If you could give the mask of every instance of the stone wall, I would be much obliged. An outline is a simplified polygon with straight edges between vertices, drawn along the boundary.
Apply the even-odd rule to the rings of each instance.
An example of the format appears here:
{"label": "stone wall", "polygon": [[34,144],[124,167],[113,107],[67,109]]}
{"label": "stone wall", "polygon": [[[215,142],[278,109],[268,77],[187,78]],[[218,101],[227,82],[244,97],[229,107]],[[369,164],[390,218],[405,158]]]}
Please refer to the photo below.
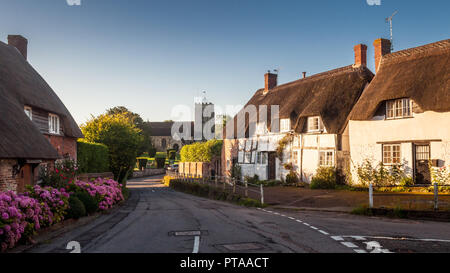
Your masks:
{"label": "stone wall", "polygon": [[150,176],[164,174],[166,173],[165,169],[146,169],[143,171],[134,171],[133,174],[133,178],[138,178]]}
{"label": "stone wall", "polygon": [[94,173],[82,174],[78,176],[78,179],[82,181],[89,181],[93,179],[101,178],[106,179],[114,179],[114,176],[112,172],[107,172],[105,173]]}
{"label": "stone wall", "polygon": [[5,191],[16,191],[19,182],[18,180],[19,176],[18,174],[14,176],[13,173],[13,166],[17,164],[17,160],[2,160],[4,159],[0,160],[0,192]]}

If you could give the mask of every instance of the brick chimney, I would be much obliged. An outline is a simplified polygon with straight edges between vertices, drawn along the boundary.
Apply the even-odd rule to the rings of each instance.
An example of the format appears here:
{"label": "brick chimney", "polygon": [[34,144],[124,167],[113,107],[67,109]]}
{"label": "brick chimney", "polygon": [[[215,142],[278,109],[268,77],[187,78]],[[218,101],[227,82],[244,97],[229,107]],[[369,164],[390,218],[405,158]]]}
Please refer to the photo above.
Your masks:
{"label": "brick chimney", "polygon": [[355,57],[355,66],[359,66],[357,67],[363,66],[367,66],[367,46],[363,44],[359,44],[354,47]]}
{"label": "brick chimney", "polygon": [[376,40],[375,40],[373,44],[375,49],[375,64],[376,72],[378,72],[379,67],[381,60],[384,55],[392,53],[391,52],[391,44],[390,40],[381,38]]}
{"label": "brick chimney", "polygon": [[302,72],[302,77],[303,79],[306,78],[307,72]]}
{"label": "brick chimney", "polygon": [[17,48],[22,55],[23,55],[26,60],[27,58],[27,52],[28,40],[22,36],[20,35],[8,35],[8,44]]}
{"label": "brick chimney", "polygon": [[269,72],[265,74],[265,87],[264,94],[267,94],[269,91],[277,86],[277,76],[279,75],[272,73]]}

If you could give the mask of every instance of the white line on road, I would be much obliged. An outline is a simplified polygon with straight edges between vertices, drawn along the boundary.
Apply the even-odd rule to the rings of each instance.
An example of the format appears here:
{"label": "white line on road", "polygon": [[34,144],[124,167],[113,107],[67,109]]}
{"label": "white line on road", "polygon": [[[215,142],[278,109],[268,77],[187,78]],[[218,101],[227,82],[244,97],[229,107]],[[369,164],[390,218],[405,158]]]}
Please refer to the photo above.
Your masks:
{"label": "white line on road", "polygon": [[358,248],[358,246],[350,242],[342,242],[340,243],[346,246],[346,247],[353,248]]}
{"label": "white line on road", "polygon": [[287,217],[292,220],[296,220],[296,219],[292,217]]}
{"label": "white line on road", "polygon": [[322,230],[318,230],[319,232],[325,235],[329,235],[330,234]]}
{"label": "white line on road", "polygon": [[193,252],[191,252],[195,254],[199,252],[199,248],[200,238],[199,236],[195,236],[194,243]]}
{"label": "white line on road", "polygon": [[367,238],[376,239],[396,240],[409,241],[414,241],[433,242],[441,242],[450,243],[450,240],[438,239],[425,239],[407,238],[400,238],[380,236],[339,236],[342,237],[350,237],[359,240],[366,240]]}
{"label": "white line on road", "polygon": [[337,241],[344,241],[344,239],[340,236],[332,236],[331,238]]}
{"label": "white line on road", "polygon": [[353,250],[357,253],[367,253],[367,251],[360,249],[355,249]]}
{"label": "white line on road", "polygon": [[313,226],[311,226],[309,227],[315,230],[318,230],[318,228]]}

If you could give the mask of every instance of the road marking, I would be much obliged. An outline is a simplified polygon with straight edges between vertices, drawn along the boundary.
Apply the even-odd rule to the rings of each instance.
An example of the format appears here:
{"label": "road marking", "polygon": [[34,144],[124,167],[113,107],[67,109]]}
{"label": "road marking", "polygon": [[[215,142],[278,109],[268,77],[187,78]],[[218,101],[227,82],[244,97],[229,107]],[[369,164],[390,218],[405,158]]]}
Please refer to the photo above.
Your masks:
{"label": "road marking", "polygon": [[340,236],[331,236],[331,238],[337,241],[344,241],[344,239]]}
{"label": "road marking", "polygon": [[296,219],[292,217],[287,217],[292,220],[296,220]]}
{"label": "road marking", "polygon": [[355,249],[353,250],[357,253],[367,253],[367,251],[360,249]]}
{"label": "road marking", "polygon": [[302,223],[304,223],[300,220],[296,220],[297,222]]}
{"label": "road marking", "polygon": [[193,252],[191,252],[195,254],[198,253],[199,249],[200,238],[199,236],[195,236],[194,243]]}
{"label": "road marking", "polygon": [[303,223],[304,225],[309,226],[311,226],[307,223]]}
{"label": "road marking", "polygon": [[350,242],[342,242],[340,243],[346,246],[346,247],[353,248],[358,248],[358,246]]}
{"label": "road marking", "polygon": [[316,230],[318,230],[318,228],[313,226],[309,226],[313,229]]}
{"label": "road marking", "polygon": [[322,230],[318,230],[319,232],[325,235],[329,235],[330,234]]}
{"label": "road marking", "polygon": [[[396,237],[377,236],[340,236],[343,237],[350,237],[359,240],[367,240],[367,238],[376,239],[395,240],[414,241],[433,242],[441,242],[450,243],[450,240],[440,239],[422,239],[401,237],[394,238]],[[361,238],[362,239],[357,239],[357,238]]]}

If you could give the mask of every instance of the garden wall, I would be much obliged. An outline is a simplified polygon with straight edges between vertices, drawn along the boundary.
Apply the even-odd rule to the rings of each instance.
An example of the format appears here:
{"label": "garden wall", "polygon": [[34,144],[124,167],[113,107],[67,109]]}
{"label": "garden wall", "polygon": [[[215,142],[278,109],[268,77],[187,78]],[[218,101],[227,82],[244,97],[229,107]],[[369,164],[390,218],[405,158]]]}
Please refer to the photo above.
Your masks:
{"label": "garden wall", "polygon": [[204,177],[209,177],[211,174],[212,164],[208,162],[181,162],[183,163],[179,163],[179,173],[182,174],[189,176]]}
{"label": "garden wall", "polygon": [[92,173],[82,174],[78,176],[78,179],[82,181],[89,181],[92,179],[102,178],[105,179],[114,179],[114,176],[112,172],[107,172],[105,173]]}

